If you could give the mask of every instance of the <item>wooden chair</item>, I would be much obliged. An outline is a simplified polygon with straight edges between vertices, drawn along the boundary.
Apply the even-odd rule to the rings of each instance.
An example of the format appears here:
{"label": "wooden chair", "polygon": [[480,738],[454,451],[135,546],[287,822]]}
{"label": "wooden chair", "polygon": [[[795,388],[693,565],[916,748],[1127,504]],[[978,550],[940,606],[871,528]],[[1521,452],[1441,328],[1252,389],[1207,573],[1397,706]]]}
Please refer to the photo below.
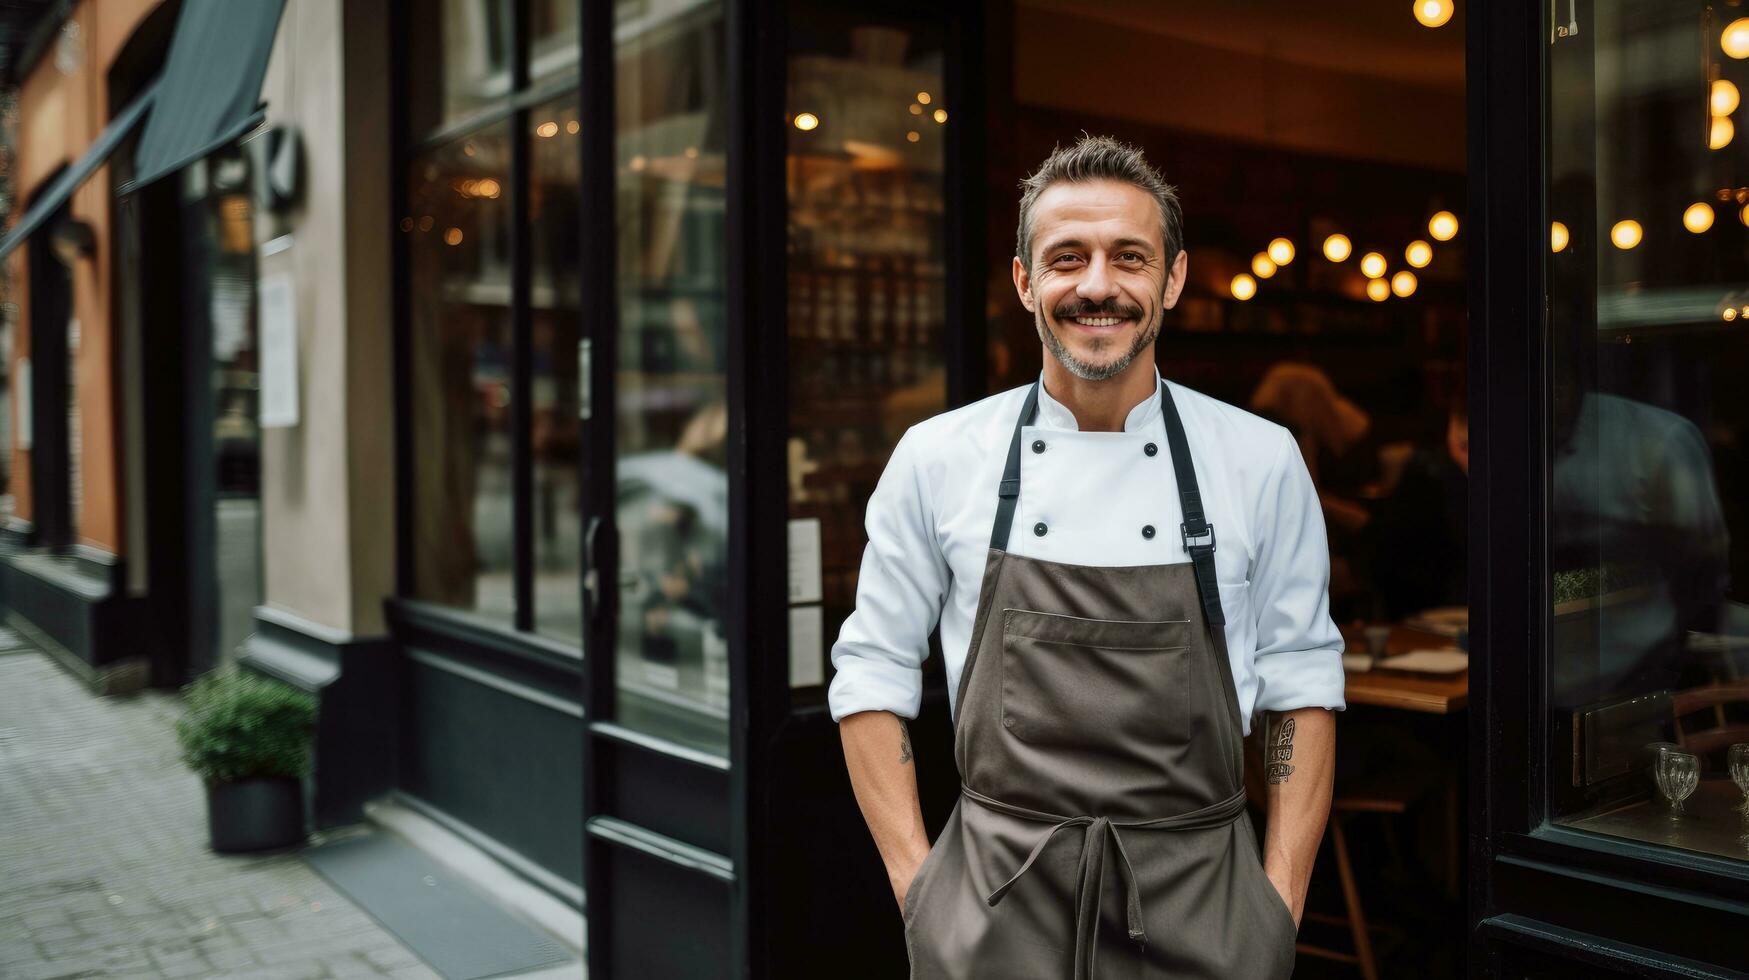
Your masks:
{"label": "wooden chair", "polygon": [[[1377,980],[1378,975],[1372,933],[1401,936],[1396,928],[1367,922],[1344,827],[1351,818],[1361,814],[1402,815],[1420,794],[1386,783],[1338,788],[1332,800],[1332,810],[1326,831],[1326,839],[1330,842],[1343,896],[1344,913],[1340,915],[1306,910],[1302,918],[1307,921],[1348,928],[1353,950],[1344,950],[1304,941],[1296,942],[1296,952],[1354,965],[1365,980]],[[1256,737],[1246,740],[1245,781],[1248,799],[1259,808],[1266,808],[1266,790],[1262,775],[1262,758]],[[1395,862],[1401,864],[1395,839],[1386,824],[1386,836]]]}
{"label": "wooden chair", "polygon": [[[1671,697],[1671,706],[1676,742],[1686,750],[1702,757],[1708,757],[1732,744],[1749,741],[1749,723],[1732,718],[1727,709],[1733,706],[1749,708],[1749,679],[1707,685],[1676,692]],[[1707,715],[1711,727],[1684,727],[1685,719],[1692,720],[1703,712]]]}
{"label": "wooden chair", "polygon": [[1344,914],[1339,915],[1306,910],[1304,919],[1327,925],[1346,926],[1350,933],[1352,950],[1344,950],[1304,941],[1295,944],[1299,953],[1354,965],[1365,980],[1375,980],[1378,976],[1372,933],[1399,935],[1393,927],[1368,923],[1351,860],[1345,826],[1352,817],[1361,814],[1402,815],[1412,801],[1411,794],[1398,792],[1388,785],[1340,792],[1334,798],[1325,836],[1331,843],[1344,902]]}

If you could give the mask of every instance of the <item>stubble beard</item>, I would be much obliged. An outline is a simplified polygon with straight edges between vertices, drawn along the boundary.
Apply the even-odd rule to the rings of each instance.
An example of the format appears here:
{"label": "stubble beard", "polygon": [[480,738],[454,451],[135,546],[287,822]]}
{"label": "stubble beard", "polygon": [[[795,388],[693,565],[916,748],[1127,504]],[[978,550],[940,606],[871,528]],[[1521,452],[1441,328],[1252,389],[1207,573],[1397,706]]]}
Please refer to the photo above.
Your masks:
{"label": "stubble beard", "polygon": [[1123,356],[1105,364],[1093,364],[1076,357],[1048,324],[1042,306],[1035,311],[1035,324],[1041,340],[1053,356],[1075,377],[1088,381],[1104,381],[1121,374],[1157,339],[1163,320],[1163,310],[1155,317],[1151,327],[1137,333],[1131,347]]}

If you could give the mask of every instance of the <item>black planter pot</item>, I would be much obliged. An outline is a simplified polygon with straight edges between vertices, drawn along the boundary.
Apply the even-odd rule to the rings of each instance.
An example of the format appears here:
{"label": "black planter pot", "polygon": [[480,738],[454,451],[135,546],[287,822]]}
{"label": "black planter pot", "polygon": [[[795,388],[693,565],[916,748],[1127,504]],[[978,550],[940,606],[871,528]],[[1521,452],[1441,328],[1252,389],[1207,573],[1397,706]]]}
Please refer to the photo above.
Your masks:
{"label": "black planter pot", "polygon": [[301,781],[290,777],[269,777],[230,782],[208,782],[207,787],[210,838],[212,849],[219,852],[243,852],[285,847],[300,843],[305,839]]}

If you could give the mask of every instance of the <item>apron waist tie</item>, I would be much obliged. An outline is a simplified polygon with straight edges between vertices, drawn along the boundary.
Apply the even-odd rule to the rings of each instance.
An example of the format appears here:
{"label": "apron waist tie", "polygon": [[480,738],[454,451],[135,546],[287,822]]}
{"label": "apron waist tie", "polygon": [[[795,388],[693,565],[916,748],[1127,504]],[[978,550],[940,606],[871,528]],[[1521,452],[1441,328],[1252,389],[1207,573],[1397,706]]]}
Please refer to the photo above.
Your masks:
{"label": "apron waist tie", "polygon": [[1242,789],[1224,800],[1195,811],[1152,820],[1116,822],[1107,817],[1087,815],[1064,817],[1006,803],[986,796],[962,784],[962,793],[981,805],[1019,818],[1052,824],[1011,877],[995,889],[985,900],[993,908],[1029,870],[1058,833],[1069,828],[1085,827],[1074,894],[1076,911],[1074,980],[1091,980],[1094,975],[1101,901],[1105,886],[1108,844],[1116,849],[1118,874],[1126,891],[1126,924],[1129,938],[1145,950],[1146,942],[1140,887],[1119,830],[1182,830],[1205,829],[1232,823],[1243,811],[1246,797]]}

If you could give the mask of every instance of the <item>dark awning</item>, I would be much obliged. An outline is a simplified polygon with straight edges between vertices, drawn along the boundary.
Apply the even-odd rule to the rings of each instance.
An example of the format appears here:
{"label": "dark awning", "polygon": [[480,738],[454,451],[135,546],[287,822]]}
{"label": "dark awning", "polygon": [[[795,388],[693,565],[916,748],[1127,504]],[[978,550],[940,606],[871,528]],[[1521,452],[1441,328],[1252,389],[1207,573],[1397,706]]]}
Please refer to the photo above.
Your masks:
{"label": "dark awning", "polygon": [[108,124],[82,156],[58,175],[45,189],[38,193],[28,210],[0,241],[0,259],[4,258],[31,234],[37,230],[64,204],[74,191],[102,165],[122,141],[139,123],[154,100],[155,88],[148,87]]}
{"label": "dark awning", "polygon": [[238,138],[261,120],[260,88],[285,0],[185,0],[180,12],[165,65],[158,84],[157,105],[141,136],[134,160],[134,178],[120,190],[128,193],[182,168]]}

